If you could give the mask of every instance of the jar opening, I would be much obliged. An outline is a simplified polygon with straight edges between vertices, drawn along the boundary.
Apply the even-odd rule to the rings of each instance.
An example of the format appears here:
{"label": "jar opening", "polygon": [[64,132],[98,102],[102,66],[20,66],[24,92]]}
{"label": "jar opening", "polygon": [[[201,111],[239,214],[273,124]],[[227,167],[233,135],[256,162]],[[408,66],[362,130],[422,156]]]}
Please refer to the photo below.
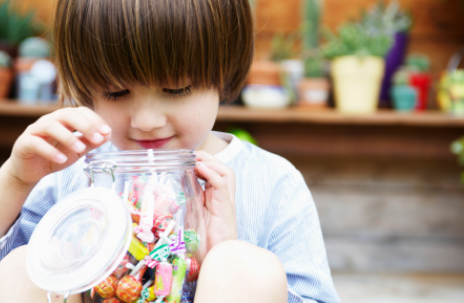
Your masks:
{"label": "jar opening", "polygon": [[89,173],[111,173],[115,174],[126,173],[143,173],[167,171],[183,171],[193,169],[195,165],[195,155],[193,150],[178,149],[176,150],[138,150],[111,152],[95,153],[90,153],[86,156],[85,163],[85,170]]}

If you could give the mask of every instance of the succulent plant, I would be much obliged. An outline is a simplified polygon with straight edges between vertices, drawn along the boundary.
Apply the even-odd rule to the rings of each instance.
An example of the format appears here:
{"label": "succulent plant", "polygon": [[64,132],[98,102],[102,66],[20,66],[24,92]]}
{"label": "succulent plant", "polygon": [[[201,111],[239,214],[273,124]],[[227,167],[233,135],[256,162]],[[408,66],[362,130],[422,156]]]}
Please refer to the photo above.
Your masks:
{"label": "succulent plant", "polygon": [[328,42],[324,46],[324,56],[329,59],[332,59],[337,57],[350,55],[363,56],[372,56],[383,57],[387,54],[391,47],[393,42],[392,36],[385,32],[374,32],[359,22],[348,22],[340,26],[336,35],[329,31],[326,34]]}
{"label": "succulent plant", "polygon": [[8,68],[12,66],[12,60],[10,56],[5,52],[0,50],[0,67],[3,68]]}
{"label": "succulent plant", "polygon": [[34,21],[34,12],[30,12],[23,15],[14,10],[11,5],[9,0],[7,0],[0,4],[0,40],[6,40],[12,44],[16,45],[20,43],[27,38],[35,35],[39,29]]}
{"label": "succulent plant", "polygon": [[19,46],[19,57],[36,58],[45,58],[50,57],[51,50],[50,45],[47,40],[37,37],[32,37],[24,40]]}
{"label": "succulent plant", "polygon": [[[461,138],[455,141],[451,144],[451,152],[458,156],[458,163],[462,166],[464,166],[464,137]],[[461,175],[461,182],[464,183],[464,171]]]}
{"label": "succulent plant", "polygon": [[302,43],[303,46],[302,55],[304,61],[305,71],[305,77],[310,78],[319,77],[323,77],[325,73],[325,63],[324,58],[320,49],[320,37],[321,35],[320,26],[323,8],[323,0],[303,0],[303,27],[302,32],[303,36]]}
{"label": "succulent plant", "polygon": [[361,23],[367,28],[375,33],[382,32],[392,35],[398,32],[408,32],[412,26],[412,20],[411,13],[401,10],[400,3],[396,0],[392,0],[387,6],[384,0],[378,0],[375,5],[372,6],[370,10],[362,13]]}

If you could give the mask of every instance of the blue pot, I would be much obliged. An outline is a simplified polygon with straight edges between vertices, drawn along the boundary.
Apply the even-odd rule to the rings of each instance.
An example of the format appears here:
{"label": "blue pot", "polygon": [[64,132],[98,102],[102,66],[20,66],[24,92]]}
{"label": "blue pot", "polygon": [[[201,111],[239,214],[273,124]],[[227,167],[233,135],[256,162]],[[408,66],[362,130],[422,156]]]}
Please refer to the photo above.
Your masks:
{"label": "blue pot", "polygon": [[404,85],[399,85],[392,87],[391,91],[393,102],[393,107],[398,111],[405,112],[414,111],[418,100],[418,93],[416,89],[410,86]]}

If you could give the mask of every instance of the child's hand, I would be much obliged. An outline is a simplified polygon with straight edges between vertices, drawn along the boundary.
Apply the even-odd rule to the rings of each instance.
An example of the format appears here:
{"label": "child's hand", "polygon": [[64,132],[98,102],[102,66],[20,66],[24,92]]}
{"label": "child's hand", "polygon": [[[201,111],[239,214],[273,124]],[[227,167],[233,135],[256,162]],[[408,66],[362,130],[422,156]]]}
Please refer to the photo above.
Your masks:
{"label": "child's hand", "polygon": [[[49,174],[63,169],[73,164],[81,157],[93,149],[108,141],[111,135],[111,130],[102,119],[90,109],[83,107],[77,108],[64,108],[44,116],[28,127],[15,143],[12,152],[9,162],[10,173],[20,182],[27,184],[36,184],[40,179]],[[82,132],[82,136],[77,136],[74,131]]]}
{"label": "child's hand", "polygon": [[228,240],[237,239],[236,213],[235,208],[235,179],[233,171],[218,160],[213,156],[203,151],[195,151],[197,163],[195,170],[198,177],[206,181],[205,190],[205,203],[204,207],[207,213],[207,224],[206,228],[207,244],[206,250],[208,251],[217,244]]}

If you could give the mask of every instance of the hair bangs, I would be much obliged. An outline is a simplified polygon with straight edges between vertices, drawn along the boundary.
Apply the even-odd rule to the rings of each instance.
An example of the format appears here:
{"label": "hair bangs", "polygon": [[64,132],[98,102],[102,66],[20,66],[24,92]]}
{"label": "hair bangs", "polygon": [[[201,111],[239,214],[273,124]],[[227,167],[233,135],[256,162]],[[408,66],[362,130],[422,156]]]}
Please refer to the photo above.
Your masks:
{"label": "hair bangs", "polygon": [[218,89],[222,100],[229,101],[236,97],[244,83],[253,55],[253,28],[250,8],[247,0],[117,0],[62,0],[58,3],[55,30],[55,41],[56,59],[60,77],[60,101],[69,99],[81,105],[92,106],[92,95],[102,89],[127,88],[135,84],[149,85],[179,85],[188,79],[194,87],[213,88]]}

